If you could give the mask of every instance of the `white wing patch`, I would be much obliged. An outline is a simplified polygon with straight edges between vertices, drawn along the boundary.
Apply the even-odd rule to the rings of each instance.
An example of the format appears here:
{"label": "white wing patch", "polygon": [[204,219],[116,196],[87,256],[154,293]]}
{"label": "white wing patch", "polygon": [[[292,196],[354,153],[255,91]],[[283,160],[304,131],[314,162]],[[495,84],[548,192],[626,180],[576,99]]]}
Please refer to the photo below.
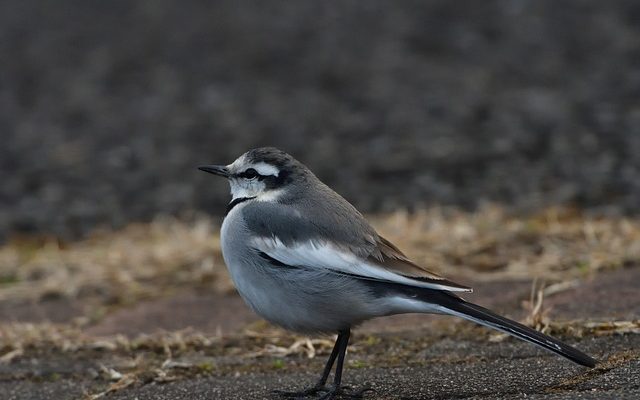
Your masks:
{"label": "white wing patch", "polygon": [[287,265],[296,266],[302,266],[310,268],[322,268],[359,276],[363,278],[397,283],[439,290],[456,291],[467,291],[469,290],[442,284],[423,281],[404,276],[370,263],[348,251],[340,248],[329,243],[317,241],[311,241],[296,243],[290,247],[285,245],[278,237],[254,237],[251,241],[251,246],[277,260]]}

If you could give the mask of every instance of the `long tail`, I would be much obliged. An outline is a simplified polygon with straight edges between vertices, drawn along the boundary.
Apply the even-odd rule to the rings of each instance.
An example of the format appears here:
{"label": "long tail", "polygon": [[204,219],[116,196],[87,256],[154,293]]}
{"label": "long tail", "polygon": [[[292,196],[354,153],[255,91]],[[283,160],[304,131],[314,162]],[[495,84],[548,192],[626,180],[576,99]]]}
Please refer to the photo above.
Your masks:
{"label": "long tail", "polygon": [[399,296],[411,301],[411,305],[406,308],[401,312],[419,312],[438,313],[454,315],[503,332],[531,343],[562,356],[580,365],[593,368],[598,361],[561,341],[537,331],[519,323],[501,316],[485,308],[466,301],[448,291],[424,288],[395,283],[370,280],[360,281],[367,286],[380,297],[394,297]]}
{"label": "long tail", "polygon": [[428,297],[429,303],[435,303],[444,308],[446,313],[460,317],[503,332],[539,346],[545,349],[560,355],[578,364],[592,368],[596,366],[597,361],[591,357],[572,347],[554,338],[537,331],[519,323],[498,315],[487,309],[464,300],[446,292],[440,292],[436,294],[432,292]]}

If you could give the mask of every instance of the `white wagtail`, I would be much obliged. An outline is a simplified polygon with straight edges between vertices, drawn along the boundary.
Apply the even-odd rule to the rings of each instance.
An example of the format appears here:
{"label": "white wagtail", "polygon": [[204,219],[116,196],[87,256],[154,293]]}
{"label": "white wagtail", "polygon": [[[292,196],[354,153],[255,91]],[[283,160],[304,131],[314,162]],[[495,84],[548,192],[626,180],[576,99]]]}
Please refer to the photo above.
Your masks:
{"label": "white wagtail", "polygon": [[[462,299],[455,293],[470,292],[470,288],[445,279],[412,262],[393,244],[378,234],[356,208],[322,182],[304,165],[285,152],[274,148],[258,148],[247,152],[229,165],[205,165],[198,169],[229,179],[232,195],[221,230],[221,241],[224,260],[239,293],[253,310],[268,321],[290,330],[308,333],[338,333],[338,337],[320,380],[312,388],[299,392],[278,392],[283,395],[297,397],[320,394],[322,399],[332,399],[340,390],[342,370],[351,328],[367,319],[401,313],[433,313],[454,315],[509,334],[551,351],[584,366],[594,367],[597,360],[560,341]],[[336,358],[337,362],[333,385],[325,386]]]}

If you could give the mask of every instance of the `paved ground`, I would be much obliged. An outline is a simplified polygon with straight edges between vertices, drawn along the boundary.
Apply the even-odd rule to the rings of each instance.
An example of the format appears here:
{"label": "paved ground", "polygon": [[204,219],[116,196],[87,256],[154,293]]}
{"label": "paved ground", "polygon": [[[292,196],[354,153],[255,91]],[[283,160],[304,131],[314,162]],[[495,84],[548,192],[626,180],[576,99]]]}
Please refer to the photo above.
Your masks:
{"label": "paved ground", "polygon": [[[371,365],[357,369],[348,369],[345,374],[345,383],[357,386],[366,385],[377,390],[365,398],[372,399],[491,399],[512,397],[569,399],[582,398],[600,399],[604,398],[637,399],[640,391],[640,335],[624,337],[589,339],[576,344],[582,349],[601,358],[626,357],[605,369],[591,372],[554,357],[533,350],[526,344],[514,343],[489,344],[484,342],[443,339],[430,348],[423,349],[413,356],[413,366],[385,366],[383,361],[370,360]],[[269,373],[244,374],[237,376],[190,380],[173,385],[149,386],[136,390],[123,392],[113,397],[119,399],[130,399],[136,397],[140,400],[153,399],[274,399],[268,392],[274,388],[297,389],[314,382],[317,377],[306,368],[306,373],[298,372],[296,366],[292,365],[281,371]],[[321,371],[321,363],[315,362],[316,370]]]}
{"label": "paved ground", "polygon": [[[72,399],[87,398],[108,389],[113,382],[105,370],[111,368],[126,376],[130,372],[135,378],[122,388],[103,396],[108,399],[271,399],[270,390],[278,388],[299,388],[313,381],[323,365],[328,349],[320,345],[318,354],[313,360],[300,353],[281,358],[269,353],[256,357],[246,356],[271,346],[289,347],[296,339],[282,335],[246,336],[245,327],[260,333],[265,327],[233,296],[214,296],[201,293],[184,293],[115,311],[85,329],[86,337],[93,338],[123,332],[132,336],[167,329],[155,345],[152,340],[125,347],[86,347],[68,352],[58,346],[25,348],[25,353],[10,363],[0,363],[0,399]],[[569,342],[603,362],[596,370],[588,370],[513,339],[495,342],[486,329],[449,317],[407,315],[375,320],[356,330],[344,380],[355,386],[369,385],[377,391],[367,395],[367,399],[498,399],[502,398],[589,399],[636,399],[640,393],[640,334],[608,334],[603,330],[584,329],[581,338],[576,335],[579,330],[554,329]],[[584,320],[638,319],[640,315],[640,294],[637,290],[640,267],[599,274],[585,280],[577,287],[549,296],[544,304],[553,307],[549,315],[556,322],[575,320],[573,326],[583,326]],[[473,300],[519,319],[524,313],[519,302],[529,297],[530,284],[526,282],[494,282],[478,285]],[[183,346],[170,344],[172,364],[166,364],[167,354],[161,340],[169,340],[170,332],[187,326],[210,337],[216,332],[225,332],[224,336],[206,344],[188,342]],[[42,321],[42,313],[36,312],[43,304],[31,304],[31,314],[23,313],[23,320]],[[45,306],[49,312],[66,306],[61,302]]]}
{"label": "paved ground", "polygon": [[[637,399],[640,394],[640,335],[585,339],[575,344],[582,349],[604,360],[611,360],[603,367],[593,371],[578,367],[556,357],[542,353],[525,344],[511,342],[497,343],[463,340],[442,339],[412,355],[408,366],[399,365],[391,366],[384,365],[385,361],[366,358],[367,366],[356,368],[348,367],[345,373],[345,382],[355,386],[367,385],[377,391],[367,395],[367,399],[498,399],[506,398],[553,399]],[[287,360],[284,368],[267,372],[249,372],[236,375],[195,378],[160,384],[153,383],[123,390],[112,395],[106,395],[107,399],[130,399],[147,400],[275,399],[269,391],[280,388],[293,389],[301,388],[316,379],[316,371],[321,370],[322,360]],[[65,399],[80,398],[92,382],[85,380],[70,380],[62,378],[54,382],[0,381],[0,393],[3,399]],[[410,340],[411,335],[404,335],[404,339]]]}

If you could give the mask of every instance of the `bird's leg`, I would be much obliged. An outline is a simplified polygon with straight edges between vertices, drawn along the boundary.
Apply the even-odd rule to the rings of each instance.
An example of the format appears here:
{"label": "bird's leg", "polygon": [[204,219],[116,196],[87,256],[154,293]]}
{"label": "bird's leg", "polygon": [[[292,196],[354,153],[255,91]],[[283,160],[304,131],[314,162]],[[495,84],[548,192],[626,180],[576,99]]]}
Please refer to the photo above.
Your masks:
{"label": "bird's leg", "polygon": [[332,399],[340,392],[340,388],[342,375],[342,371],[348,343],[350,335],[350,329],[345,332],[340,332],[339,339],[343,336],[343,340],[339,340],[336,342],[336,346],[338,346],[338,353],[336,369],[335,371],[333,384],[329,387],[326,394],[319,398],[319,400],[328,400]]}
{"label": "bird's leg", "polygon": [[342,374],[344,362],[346,356],[346,352],[350,336],[350,331],[340,332],[344,337],[340,343],[340,347],[338,353],[337,361],[333,384],[329,387],[327,393],[320,397],[318,400],[329,400],[334,399],[337,394],[341,394],[346,397],[354,399],[361,399],[366,392],[374,390],[366,387],[355,392],[347,393],[341,385]]}
{"label": "bird's leg", "polygon": [[[344,341],[345,332],[341,331],[338,335],[330,356],[326,364],[322,375],[320,379],[316,384],[315,387],[320,388],[324,387],[328,378],[334,363],[339,354],[342,341]],[[350,331],[348,329],[346,332],[346,342],[348,342],[349,338]]]}
{"label": "bird's leg", "polygon": [[[339,393],[349,398],[356,399],[361,399],[364,393],[373,389],[369,388],[364,388],[358,391],[349,393],[345,392],[341,386],[342,373],[347,349],[350,336],[350,330],[340,331],[332,352],[326,364],[322,375],[319,381],[312,387],[299,392],[274,391],[274,393],[287,398],[301,399],[321,392],[326,392],[317,400],[333,400]],[[337,361],[333,384],[325,386],[329,375],[337,358]]]}
{"label": "bird's leg", "polygon": [[349,339],[350,339],[350,329],[345,332],[341,333],[344,337],[340,344],[338,351],[338,357],[334,379],[334,386],[339,387],[341,383],[342,374],[343,366]]}
{"label": "bird's leg", "polygon": [[[343,341],[345,341],[344,347],[345,349],[349,339],[350,331],[340,331],[337,338],[329,358],[324,368],[323,374],[317,383],[312,387],[299,392],[290,392],[277,390],[273,392],[282,396],[291,398],[302,397],[315,394],[321,391],[326,390],[324,386],[332,369],[333,365],[341,350]],[[345,338],[345,333],[346,335],[346,341]]]}

